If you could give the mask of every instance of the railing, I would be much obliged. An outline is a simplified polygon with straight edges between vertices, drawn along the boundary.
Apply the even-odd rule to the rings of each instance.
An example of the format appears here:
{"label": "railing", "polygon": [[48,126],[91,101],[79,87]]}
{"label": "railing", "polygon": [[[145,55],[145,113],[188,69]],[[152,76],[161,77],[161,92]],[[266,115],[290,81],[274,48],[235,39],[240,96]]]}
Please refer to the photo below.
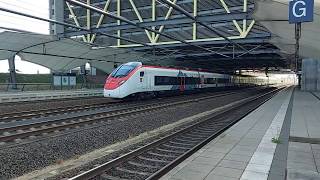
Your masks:
{"label": "railing", "polygon": [[15,84],[9,83],[0,83],[0,91],[8,91],[12,90],[21,91],[30,91],[49,90],[67,90],[86,89],[90,89],[103,88],[103,84],[97,84],[89,83],[85,84],[81,83],[74,86],[53,86],[53,84],[49,83],[19,83]]}

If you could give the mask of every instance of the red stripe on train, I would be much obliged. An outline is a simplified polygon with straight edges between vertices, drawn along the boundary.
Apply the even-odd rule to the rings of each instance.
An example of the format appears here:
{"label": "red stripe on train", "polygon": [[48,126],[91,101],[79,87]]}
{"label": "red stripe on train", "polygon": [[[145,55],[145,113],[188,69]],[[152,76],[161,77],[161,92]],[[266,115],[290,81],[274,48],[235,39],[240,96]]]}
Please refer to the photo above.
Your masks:
{"label": "red stripe on train", "polygon": [[131,71],[128,75],[124,77],[118,78],[111,77],[111,76],[110,74],[106,81],[104,87],[104,89],[109,90],[113,90],[117,88],[127,81],[136,71],[142,67],[143,66],[138,66],[138,67]]}

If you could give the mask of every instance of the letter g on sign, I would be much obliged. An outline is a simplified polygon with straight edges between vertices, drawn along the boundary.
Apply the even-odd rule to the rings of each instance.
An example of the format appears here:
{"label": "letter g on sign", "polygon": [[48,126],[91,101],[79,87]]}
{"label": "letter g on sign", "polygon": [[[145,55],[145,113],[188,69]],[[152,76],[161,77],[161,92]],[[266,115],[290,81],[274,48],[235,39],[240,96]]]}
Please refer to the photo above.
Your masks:
{"label": "letter g on sign", "polygon": [[312,22],[313,20],[314,0],[293,0],[289,1],[289,23],[295,23],[308,22]]}
{"label": "letter g on sign", "polygon": [[300,18],[298,17],[306,16],[306,3],[303,1],[296,1],[293,6],[293,7],[292,11],[294,16]]}

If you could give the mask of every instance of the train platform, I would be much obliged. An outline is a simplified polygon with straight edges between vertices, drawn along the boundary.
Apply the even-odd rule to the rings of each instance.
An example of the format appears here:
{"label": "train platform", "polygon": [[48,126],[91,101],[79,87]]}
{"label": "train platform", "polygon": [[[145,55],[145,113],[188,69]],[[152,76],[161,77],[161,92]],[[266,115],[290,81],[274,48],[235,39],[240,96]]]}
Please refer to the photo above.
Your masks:
{"label": "train platform", "polygon": [[320,129],[320,93],[311,93],[307,92],[295,91],[294,96],[292,113],[290,134],[290,138],[289,142],[287,164],[288,174],[288,178],[293,180],[304,179],[320,179]]}
{"label": "train platform", "polygon": [[103,89],[82,89],[80,90],[55,90],[35,91],[27,91],[19,92],[21,91],[9,92],[4,92],[0,93],[0,103],[18,102],[27,101],[47,100],[52,99],[74,98],[81,97],[102,96],[103,96]]}
{"label": "train platform", "polygon": [[315,93],[303,92],[295,88],[290,88],[280,92],[271,99],[249,114],[236,124],[184,161],[161,178],[163,180],[184,180],[188,179],[207,180],[235,180],[239,179],[244,180],[277,180],[320,179],[320,117],[320,93]]}

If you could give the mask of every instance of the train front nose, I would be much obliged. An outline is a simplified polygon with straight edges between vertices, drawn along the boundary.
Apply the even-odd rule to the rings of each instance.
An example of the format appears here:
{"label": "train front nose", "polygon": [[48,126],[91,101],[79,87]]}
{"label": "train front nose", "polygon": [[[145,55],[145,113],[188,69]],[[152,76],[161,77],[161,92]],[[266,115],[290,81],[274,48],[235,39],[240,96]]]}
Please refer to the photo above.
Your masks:
{"label": "train front nose", "polygon": [[104,97],[119,98],[120,96],[120,92],[119,88],[111,90],[104,89]]}
{"label": "train front nose", "polygon": [[104,88],[104,97],[119,98],[120,94],[120,89],[118,85],[118,80],[116,79],[108,78],[106,82]]}
{"label": "train front nose", "polygon": [[104,97],[111,97],[111,92],[110,94],[109,90],[104,89]]}

